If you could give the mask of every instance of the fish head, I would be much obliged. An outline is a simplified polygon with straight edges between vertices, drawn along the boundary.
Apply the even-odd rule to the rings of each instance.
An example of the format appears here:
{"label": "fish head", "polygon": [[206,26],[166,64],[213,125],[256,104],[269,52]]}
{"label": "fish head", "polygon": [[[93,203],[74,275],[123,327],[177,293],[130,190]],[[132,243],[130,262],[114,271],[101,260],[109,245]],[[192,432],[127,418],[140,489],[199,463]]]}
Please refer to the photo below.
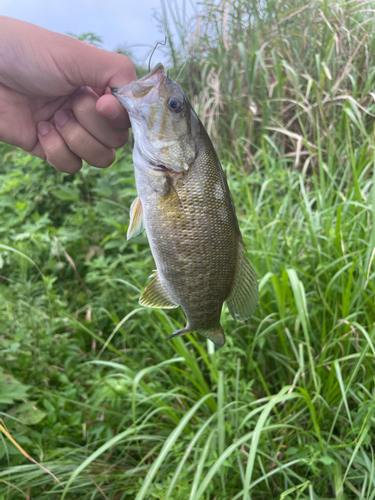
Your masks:
{"label": "fish head", "polygon": [[186,172],[194,161],[197,153],[196,148],[195,137],[199,131],[199,120],[180,86],[165,74],[164,66],[160,63],[155,66],[151,72],[139,80],[135,81],[121,89],[112,89],[112,93],[126,109],[129,115],[135,139],[135,146],[140,154],[146,161],[149,166],[157,168],[163,167],[178,173]]}

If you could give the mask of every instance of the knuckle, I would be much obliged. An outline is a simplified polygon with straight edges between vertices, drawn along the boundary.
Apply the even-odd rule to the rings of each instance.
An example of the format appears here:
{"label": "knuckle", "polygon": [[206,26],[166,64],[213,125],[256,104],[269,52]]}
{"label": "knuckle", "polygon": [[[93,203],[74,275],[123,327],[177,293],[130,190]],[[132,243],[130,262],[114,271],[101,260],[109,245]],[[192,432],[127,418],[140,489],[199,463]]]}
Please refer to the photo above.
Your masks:
{"label": "knuckle", "polygon": [[45,150],[45,157],[46,161],[59,171],[67,173],[73,173],[79,171],[83,163],[77,158],[72,156],[72,152],[66,151],[64,145],[59,148],[51,148]]}
{"label": "knuckle", "polygon": [[47,160],[47,158],[45,152],[41,152],[39,153],[32,153],[36,156],[43,160]]}
{"label": "knuckle", "polygon": [[44,159],[58,171],[68,173],[74,173],[80,170],[82,166],[82,161],[69,149],[62,136],[57,131],[53,129],[46,137],[42,144],[42,152]]}
{"label": "knuckle", "polygon": [[64,139],[66,143],[71,150],[75,152],[84,148],[85,148],[85,137],[80,132],[78,128],[79,127],[74,126],[72,127],[68,127],[63,131],[64,135]]}
{"label": "knuckle", "polygon": [[49,160],[47,159],[52,158],[59,157],[64,147],[64,144],[61,137],[58,134],[54,133],[48,138],[48,140],[43,141],[43,149],[48,162]]}
{"label": "knuckle", "polygon": [[76,116],[84,116],[90,114],[95,109],[96,101],[98,100],[98,96],[95,96],[93,92],[92,92],[85,89],[80,92],[73,98],[72,105],[72,110]]}
{"label": "knuckle", "polygon": [[69,174],[78,172],[82,167],[82,162],[81,162],[77,159],[69,159],[59,158],[49,159],[47,156],[47,162],[51,164],[54,168],[63,173],[69,173]]}
{"label": "knuckle", "polygon": [[120,67],[128,74],[132,76],[135,80],[137,77],[134,65],[131,59],[127,56],[123,54],[119,53],[115,55],[117,55],[117,62],[119,66]]}
{"label": "knuckle", "polygon": [[69,166],[65,165],[62,169],[60,169],[61,172],[66,173],[72,174],[78,172],[82,167],[82,163],[80,164],[70,164]]}
{"label": "knuckle", "polygon": [[126,143],[128,139],[129,133],[130,132],[126,131],[119,134],[113,133],[109,139],[108,142],[107,146],[116,149],[122,147]]}
{"label": "knuckle", "polygon": [[115,161],[116,155],[113,149],[104,154],[97,157],[95,159],[92,163],[88,162],[90,164],[95,167],[100,168],[106,168],[110,166]]}
{"label": "knuckle", "polygon": [[46,155],[44,150],[40,142],[35,146],[35,147],[28,151],[29,153],[43,160],[46,160]]}

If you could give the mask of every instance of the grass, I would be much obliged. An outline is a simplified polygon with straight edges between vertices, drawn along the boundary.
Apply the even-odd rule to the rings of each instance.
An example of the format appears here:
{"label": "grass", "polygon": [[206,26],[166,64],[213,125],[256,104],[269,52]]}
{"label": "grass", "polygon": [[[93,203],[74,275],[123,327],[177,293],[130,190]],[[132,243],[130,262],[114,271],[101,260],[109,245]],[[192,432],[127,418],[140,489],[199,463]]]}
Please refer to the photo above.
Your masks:
{"label": "grass", "polygon": [[[230,185],[249,257],[259,279],[260,299],[254,318],[245,324],[235,322],[224,308],[222,320],[228,343],[220,351],[193,334],[167,343],[163,340],[184,322],[182,312],[140,309],[137,300],[154,266],[145,235],[126,242],[129,206],[136,195],[129,147],[120,152],[114,166],[103,172],[87,166],[76,176],[60,175],[40,160],[3,145],[1,152],[0,315],[0,419],[16,443],[60,481],[24,456],[3,431],[0,435],[0,499],[163,499],[176,500],[375,499],[374,423],[375,285],[374,97],[372,93],[374,72],[373,2],[327,2],[274,2],[229,4],[222,10],[205,3],[205,16],[195,26],[202,38],[191,35],[180,54],[174,44],[174,61],[190,56],[179,78],[214,139]],[[179,38],[187,40],[180,22]],[[170,68],[172,76],[183,68]],[[161,21],[171,14],[164,10]]]}

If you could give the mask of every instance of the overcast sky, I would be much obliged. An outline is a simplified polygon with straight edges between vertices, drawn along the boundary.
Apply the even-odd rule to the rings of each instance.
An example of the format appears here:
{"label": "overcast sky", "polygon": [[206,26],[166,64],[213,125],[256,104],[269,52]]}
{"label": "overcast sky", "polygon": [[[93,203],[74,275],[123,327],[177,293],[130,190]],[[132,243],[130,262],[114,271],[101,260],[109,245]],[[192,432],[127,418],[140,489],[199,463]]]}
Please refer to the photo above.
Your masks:
{"label": "overcast sky", "polygon": [[87,32],[93,32],[104,40],[103,48],[113,50],[119,46],[146,45],[146,46],[130,47],[136,57],[141,61],[145,58],[147,54],[157,41],[163,39],[163,35],[158,31],[157,24],[152,15],[155,10],[160,9],[160,0],[0,0],[0,14],[23,20],[57,32],[64,33],[71,32],[75,34],[81,34]]}

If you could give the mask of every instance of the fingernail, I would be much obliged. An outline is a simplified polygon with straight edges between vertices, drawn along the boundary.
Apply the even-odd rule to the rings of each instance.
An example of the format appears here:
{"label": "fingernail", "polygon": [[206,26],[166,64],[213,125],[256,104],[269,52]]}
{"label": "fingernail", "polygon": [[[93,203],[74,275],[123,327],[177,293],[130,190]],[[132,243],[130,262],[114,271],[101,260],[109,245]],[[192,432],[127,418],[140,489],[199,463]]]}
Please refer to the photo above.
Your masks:
{"label": "fingernail", "polygon": [[60,110],[56,112],[54,116],[55,117],[55,121],[57,124],[57,125],[61,127],[65,125],[65,124],[68,120],[70,116],[69,115],[66,111],[62,110]]}
{"label": "fingernail", "polygon": [[118,107],[116,106],[114,109],[112,106],[104,105],[100,108],[100,110],[106,117],[110,119],[114,119],[118,117],[120,115],[120,111]]}
{"label": "fingernail", "polygon": [[39,134],[42,136],[44,136],[49,132],[50,128],[49,124],[46,122],[39,122],[37,126]]}

